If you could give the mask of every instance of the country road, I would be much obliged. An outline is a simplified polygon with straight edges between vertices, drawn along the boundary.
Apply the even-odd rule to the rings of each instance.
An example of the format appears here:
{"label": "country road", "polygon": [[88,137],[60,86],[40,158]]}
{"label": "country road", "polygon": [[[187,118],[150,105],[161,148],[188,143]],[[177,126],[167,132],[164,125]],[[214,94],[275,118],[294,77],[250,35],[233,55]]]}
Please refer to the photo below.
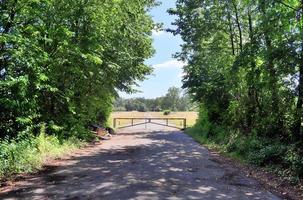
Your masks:
{"label": "country road", "polygon": [[0,193],[0,199],[86,199],[119,200],[131,199],[146,200],[169,199],[173,200],[184,199],[201,199],[205,200],[226,199],[276,200],[280,198],[263,189],[255,180],[250,179],[243,175],[236,168],[223,166],[211,159],[209,151],[197,143],[185,134],[175,129],[153,125],[144,125],[120,130],[118,135],[107,141],[78,151],[71,156],[57,162],[56,166],[50,168],[46,171],[37,175],[33,175],[17,182],[15,187],[4,192]]}

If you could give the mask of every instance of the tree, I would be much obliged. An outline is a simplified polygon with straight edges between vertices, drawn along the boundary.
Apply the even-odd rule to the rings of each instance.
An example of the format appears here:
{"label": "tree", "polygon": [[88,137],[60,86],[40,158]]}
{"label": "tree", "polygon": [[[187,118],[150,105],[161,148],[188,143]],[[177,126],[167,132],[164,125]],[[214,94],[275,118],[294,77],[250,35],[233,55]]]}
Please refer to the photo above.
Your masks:
{"label": "tree", "polygon": [[174,34],[180,34],[184,42],[181,52],[177,52],[175,56],[187,64],[184,68],[183,88],[187,90],[189,94],[199,105],[199,118],[196,128],[199,138],[207,139],[221,146],[226,150],[234,153],[255,164],[266,165],[277,165],[278,169],[282,168],[294,177],[302,177],[303,171],[303,153],[302,149],[303,139],[302,127],[303,99],[303,0],[258,0],[254,1],[226,0],[213,1],[203,0],[177,0],[175,8],[167,11],[171,14],[176,15],[175,25],[177,26],[176,30],[168,30]]}
{"label": "tree", "polygon": [[162,108],[166,110],[178,111],[177,110],[178,104],[180,97],[180,92],[181,92],[179,88],[174,87],[170,87],[168,90],[167,94],[164,97],[162,101]]}
{"label": "tree", "polygon": [[186,111],[190,110],[192,106],[192,102],[187,94],[182,95],[182,93],[181,89],[175,87],[171,87],[170,89],[169,87],[167,94],[164,96],[153,99],[139,98],[135,98],[127,99],[117,98],[115,104],[115,108],[113,109],[117,111],[121,110],[121,107],[124,107],[126,111],[139,111],[143,112],[148,111],[153,111],[158,112],[162,110],[185,111]]}
{"label": "tree", "polygon": [[[290,139],[293,134],[301,135],[302,120],[301,87],[300,83],[296,87],[295,77],[300,77],[300,64],[302,38],[300,25],[302,21],[296,20],[296,10],[301,16],[300,10],[301,1],[288,1],[287,4],[282,2],[261,0],[255,1],[242,1],[232,0],[212,1],[178,0],[175,8],[168,11],[171,15],[176,15],[177,19],[174,24],[179,28],[169,31],[175,34],[180,34],[184,42],[181,52],[176,53],[177,58],[188,63],[184,68],[185,76],[183,80],[183,86],[195,100],[206,107],[209,119],[212,123],[239,129],[246,134],[257,133],[266,137]],[[296,127],[292,135],[292,127]]]}
{"label": "tree", "polygon": [[111,109],[118,90],[132,92],[132,88],[137,80],[143,80],[145,76],[151,73],[152,69],[144,64],[145,60],[153,55],[151,32],[155,25],[147,11],[157,4],[152,0],[146,0],[138,2],[132,2],[108,0],[103,1],[93,0],[7,0],[0,3],[1,12],[0,37],[0,101],[1,105],[0,137],[8,136],[13,137],[22,132],[30,134],[38,132],[40,124],[46,124],[48,133],[55,134],[54,125],[61,127],[58,133],[65,137],[72,135],[82,137],[87,131],[87,125],[93,123],[105,123]]}

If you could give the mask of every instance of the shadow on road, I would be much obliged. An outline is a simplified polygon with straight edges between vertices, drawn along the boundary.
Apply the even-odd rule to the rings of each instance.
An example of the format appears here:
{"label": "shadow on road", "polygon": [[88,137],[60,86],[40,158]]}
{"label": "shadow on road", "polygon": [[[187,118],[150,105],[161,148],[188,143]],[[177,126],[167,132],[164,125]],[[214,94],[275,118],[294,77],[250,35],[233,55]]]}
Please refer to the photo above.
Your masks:
{"label": "shadow on road", "polygon": [[0,195],[0,199],[108,199],[112,200],[123,199],[242,199],[279,199],[261,188],[255,181],[247,178],[239,173],[237,169],[228,169],[224,168],[218,163],[209,160],[209,152],[183,133],[176,131],[168,132],[150,132],[130,133],[124,132],[115,137],[110,141],[104,142],[104,149],[101,144],[84,155],[77,155],[68,159],[64,160],[64,164],[50,170],[45,173],[31,177],[24,181],[21,186],[5,194]]}

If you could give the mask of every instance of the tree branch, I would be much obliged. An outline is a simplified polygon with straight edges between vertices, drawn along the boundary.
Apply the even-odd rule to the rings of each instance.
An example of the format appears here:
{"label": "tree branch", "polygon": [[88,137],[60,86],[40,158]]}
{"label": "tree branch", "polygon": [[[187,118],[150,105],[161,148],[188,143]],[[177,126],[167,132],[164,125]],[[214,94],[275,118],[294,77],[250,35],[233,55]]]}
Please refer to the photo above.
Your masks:
{"label": "tree branch", "polygon": [[281,1],[277,0],[277,3],[279,3],[291,9],[297,11],[301,9],[299,8],[297,8],[297,9]]}

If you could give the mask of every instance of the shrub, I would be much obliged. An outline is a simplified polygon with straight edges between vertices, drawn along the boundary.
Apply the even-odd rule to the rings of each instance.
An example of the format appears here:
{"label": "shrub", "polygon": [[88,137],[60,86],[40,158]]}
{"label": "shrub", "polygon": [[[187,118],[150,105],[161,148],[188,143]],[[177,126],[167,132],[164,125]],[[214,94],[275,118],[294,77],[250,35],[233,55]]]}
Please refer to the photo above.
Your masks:
{"label": "shrub", "polygon": [[291,173],[296,174],[300,177],[303,177],[303,157],[299,155],[298,151],[295,147],[295,145],[291,145],[286,152],[286,155],[282,158],[284,159],[284,163],[289,166],[290,170]]}
{"label": "shrub", "polygon": [[268,165],[279,164],[283,162],[283,157],[285,156],[286,150],[286,146],[279,143],[271,142],[273,143],[266,144],[259,149],[253,150],[254,149],[250,149],[248,156],[248,158],[249,162],[254,164],[263,166]]}
{"label": "shrub", "polygon": [[163,113],[163,115],[168,115],[172,112],[169,110],[165,110]]}
{"label": "shrub", "polygon": [[81,146],[84,143],[78,139],[74,138],[70,138],[65,140],[60,141],[56,136],[49,136],[45,135],[45,130],[46,129],[42,128],[40,133],[37,137],[31,136],[26,137],[19,140],[7,140],[7,139],[0,141],[0,179],[7,178],[13,174],[17,173],[26,172],[31,172],[35,170],[40,168],[47,159],[52,158],[57,158],[65,153]]}
{"label": "shrub", "polygon": [[208,113],[208,112],[205,106],[203,105],[205,104],[202,104],[199,109],[199,117],[197,122],[195,126],[196,126],[198,130],[199,129],[207,136],[210,131],[211,127],[211,123],[209,122]]}
{"label": "shrub", "polygon": [[241,129],[235,129],[233,125],[225,126],[219,123],[211,122],[210,121],[208,109],[202,104],[199,110],[199,117],[195,126],[187,130],[188,134],[201,143],[205,144],[209,147],[224,152],[233,157],[252,164],[269,168],[285,178],[289,179],[291,182],[296,183],[303,177],[303,160],[301,147],[297,144],[290,144],[280,138],[276,138],[276,139],[264,136],[259,130],[254,129],[249,133],[242,132]]}

